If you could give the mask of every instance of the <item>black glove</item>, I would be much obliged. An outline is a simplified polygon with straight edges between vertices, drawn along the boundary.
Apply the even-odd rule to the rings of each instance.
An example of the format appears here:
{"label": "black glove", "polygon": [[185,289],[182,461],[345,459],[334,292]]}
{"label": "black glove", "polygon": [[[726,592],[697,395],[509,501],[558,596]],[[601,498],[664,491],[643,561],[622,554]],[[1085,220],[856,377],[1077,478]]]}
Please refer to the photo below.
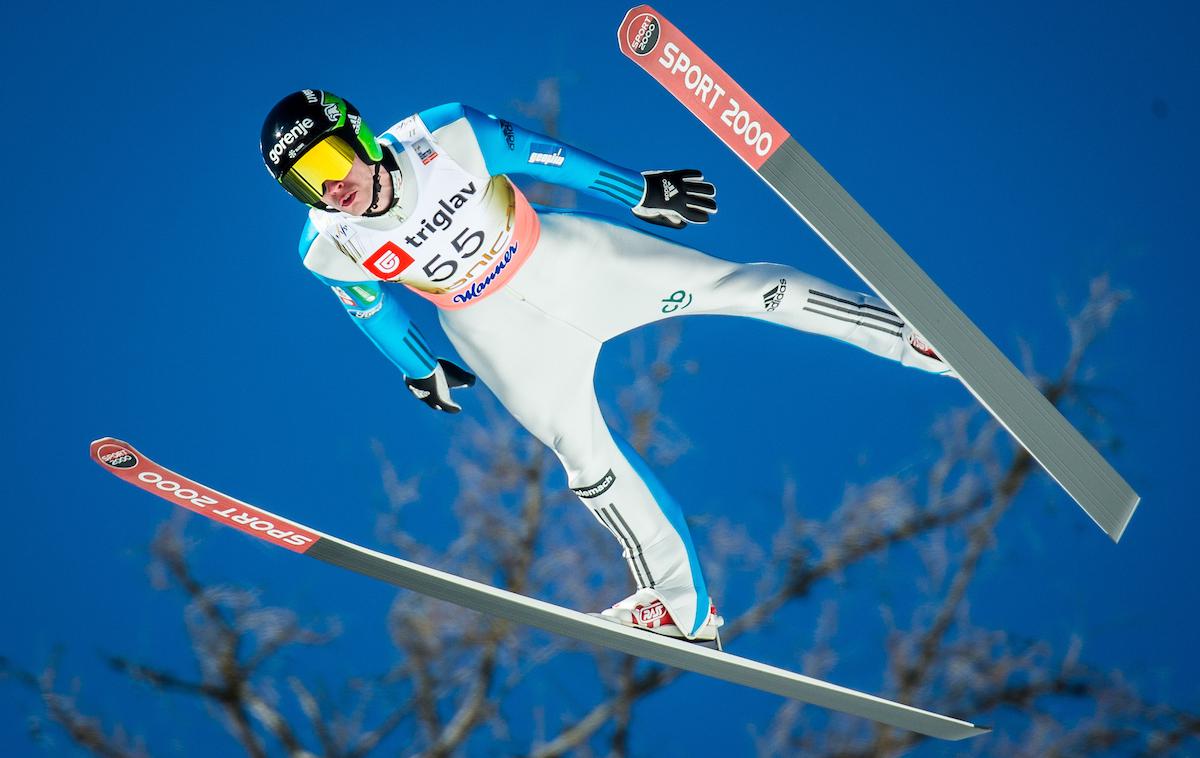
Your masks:
{"label": "black glove", "polygon": [[631,209],[634,215],[648,222],[679,229],[690,223],[702,224],[707,222],[709,215],[716,212],[715,187],[711,183],[705,182],[700,170],[688,169],[667,171],[647,171],[642,173],[645,181],[645,188],[640,203]]}
{"label": "black glove", "polygon": [[474,375],[450,361],[438,358],[438,364],[434,371],[427,377],[415,379],[410,377],[405,377],[405,384],[415,396],[431,408],[449,413],[458,413],[462,408],[451,399],[450,389],[469,387],[475,383],[476,379]]}

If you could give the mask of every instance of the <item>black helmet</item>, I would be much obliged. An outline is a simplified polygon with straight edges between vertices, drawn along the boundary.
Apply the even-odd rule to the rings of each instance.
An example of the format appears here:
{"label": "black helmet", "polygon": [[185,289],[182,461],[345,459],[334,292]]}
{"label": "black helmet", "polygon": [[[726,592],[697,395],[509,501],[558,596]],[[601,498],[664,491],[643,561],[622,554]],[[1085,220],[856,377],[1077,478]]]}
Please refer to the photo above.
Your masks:
{"label": "black helmet", "polygon": [[328,209],[321,199],[324,181],[343,179],[348,173],[355,153],[367,164],[379,164],[383,158],[383,153],[372,132],[353,105],[329,92],[307,89],[285,96],[269,112],[262,127],[260,146],[265,165],[275,179],[291,194],[305,204],[324,209]]}

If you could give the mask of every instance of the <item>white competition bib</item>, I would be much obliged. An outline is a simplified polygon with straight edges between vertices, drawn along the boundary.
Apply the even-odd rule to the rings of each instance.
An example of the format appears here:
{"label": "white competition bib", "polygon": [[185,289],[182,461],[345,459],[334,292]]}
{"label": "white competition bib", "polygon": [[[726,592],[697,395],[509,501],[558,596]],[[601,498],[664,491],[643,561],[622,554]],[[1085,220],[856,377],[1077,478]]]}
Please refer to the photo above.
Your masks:
{"label": "white competition bib", "polygon": [[[401,282],[442,308],[460,309],[500,289],[532,253],[541,230],[537,214],[517,188],[504,176],[482,178],[468,172],[442,150],[417,114],[388,129],[380,139],[386,149],[409,154],[412,170],[404,179],[416,183],[416,205],[405,221],[388,225],[386,221],[315,210],[309,216],[320,233],[330,239],[363,275],[358,278]],[[329,267],[305,260],[312,270],[335,279],[346,279],[344,261]]]}

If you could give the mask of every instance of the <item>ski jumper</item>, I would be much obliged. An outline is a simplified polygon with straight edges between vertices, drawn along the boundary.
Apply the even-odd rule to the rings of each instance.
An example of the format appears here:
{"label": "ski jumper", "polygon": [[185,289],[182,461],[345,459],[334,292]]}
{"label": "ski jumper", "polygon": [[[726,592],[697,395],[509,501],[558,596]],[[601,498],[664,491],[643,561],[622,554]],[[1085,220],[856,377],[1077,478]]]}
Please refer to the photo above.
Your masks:
{"label": "ski jumper", "polygon": [[639,204],[644,188],[643,177],[562,142],[458,104],[449,104],[417,113],[392,127],[379,140],[400,167],[391,173],[397,201],[384,216],[370,218],[312,209],[299,246],[305,266],[331,287],[355,323],[409,378],[433,373],[437,360],[398,300],[403,286],[437,304],[441,325],[462,358],[526,429],[555,452],[566,470],[569,486],[618,543],[638,589],[654,588],[684,635],[694,636],[708,609],[708,592],[683,512],[637,453],[611,432],[602,417],[592,384],[596,360],[604,341],[637,327],[678,315],[719,314],[751,317],[848,342],[878,355],[927,370],[944,372],[947,367],[910,347],[911,328],[878,298],[838,287],[781,264],[728,262],[598,215],[532,206],[506,176],[519,173],[631,208]]}

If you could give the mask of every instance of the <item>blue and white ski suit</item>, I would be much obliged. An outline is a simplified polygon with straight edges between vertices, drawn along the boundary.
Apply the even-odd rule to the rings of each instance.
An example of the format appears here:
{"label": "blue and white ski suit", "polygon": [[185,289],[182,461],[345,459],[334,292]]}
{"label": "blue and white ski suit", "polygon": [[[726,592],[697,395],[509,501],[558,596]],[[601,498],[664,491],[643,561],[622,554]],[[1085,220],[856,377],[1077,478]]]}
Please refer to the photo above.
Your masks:
{"label": "blue and white ski suit", "polygon": [[398,201],[384,217],[366,218],[313,209],[300,241],[300,254],[309,269],[333,289],[354,322],[409,377],[426,377],[435,369],[436,358],[400,303],[404,286],[438,305],[441,325],[463,359],[521,424],[557,454],[578,497],[618,541],[637,587],[656,589],[682,633],[691,637],[704,622],[709,593],[682,511],[637,453],[607,428],[592,388],[596,359],[604,341],[642,325],[678,315],[722,314],[752,317],[849,342],[878,355],[939,373],[947,368],[909,347],[910,327],[878,298],[837,287],[782,264],[727,262],[615,221],[587,214],[530,206],[506,175],[521,174],[631,208],[641,201],[645,184],[640,173],[611,164],[576,148],[456,103],[421,111],[391,128],[378,141],[395,156],[399,170],[391,173]]}

